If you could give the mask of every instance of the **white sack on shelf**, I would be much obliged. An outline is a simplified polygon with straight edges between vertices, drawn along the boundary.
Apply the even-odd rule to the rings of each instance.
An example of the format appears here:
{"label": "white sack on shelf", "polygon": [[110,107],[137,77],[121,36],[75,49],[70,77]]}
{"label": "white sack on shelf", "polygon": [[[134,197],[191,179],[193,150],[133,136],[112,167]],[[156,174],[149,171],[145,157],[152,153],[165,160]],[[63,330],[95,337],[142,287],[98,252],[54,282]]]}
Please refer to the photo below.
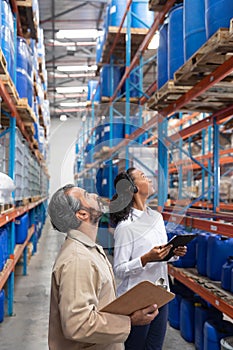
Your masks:
{"label": "white sack on shelf", "polygon": [[0,172],[0,204],[8,204],[12,203],[13,199],[12,198],[12,191],[14,191],[15,187],[15,185],[13,181],[9,176],[4,173]]}

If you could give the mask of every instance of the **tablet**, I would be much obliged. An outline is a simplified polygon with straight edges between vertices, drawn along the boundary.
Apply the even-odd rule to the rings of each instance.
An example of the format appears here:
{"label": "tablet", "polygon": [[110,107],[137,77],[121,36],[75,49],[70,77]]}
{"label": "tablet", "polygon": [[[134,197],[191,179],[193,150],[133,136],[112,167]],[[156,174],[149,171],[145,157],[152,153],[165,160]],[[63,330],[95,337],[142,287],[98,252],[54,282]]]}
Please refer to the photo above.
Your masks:
{"label": "tablet", "polygon": [[173,256],[174,256],[174,252],[173,254],[174,249],[178,247],[179,246],[184,246],[186,245],[198,235],[196,234],[182,234],[180,235],[176,235],[172,237],[172,239],[168,241],[167,245],[168,245],[172,244],[173,246],[170,251],[169,253],[163,260],[167,261],[168,260]]}

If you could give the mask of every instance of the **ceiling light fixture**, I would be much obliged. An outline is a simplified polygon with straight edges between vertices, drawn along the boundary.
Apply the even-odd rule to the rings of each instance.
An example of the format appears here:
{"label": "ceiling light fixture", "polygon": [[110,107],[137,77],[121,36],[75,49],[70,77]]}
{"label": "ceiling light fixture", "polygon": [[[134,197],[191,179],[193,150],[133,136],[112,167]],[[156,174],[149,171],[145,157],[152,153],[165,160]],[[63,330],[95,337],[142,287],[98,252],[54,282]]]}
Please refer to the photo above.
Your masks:
{"label": "ceiling light fixture", "polygon": [[73,87],[57,87],[56,90],[57,93],[74,93],[87,92],[87,86],[75,86]]}
{"label": "ceiling light fixture", "polygon": [[63,102],[65,103],[60,103],[60,106],[63,107],[86,107],[86,102]]}
{"label": "ceiling light fixture", "polygon": [[82,30],[59,30],[56,34],[56,38],[59,39],[67,39],[84,38],[91,38],[95,39],[102,34],[102,31],[99,31],[95,29],[84,29]]}
{"label": "ceiling light fixture", "polygon": [[67,74],[57,73],[53,74],[53,72],[49,72],[49,76],[53,76],[52,77],[63,79],[61,78],[79,78],[90,77],[94,77],[96,76],[94,72],[92,73],[85,73],[87,74],[83,73],[79,74],[80,73]]}
{"label": "ceiling light fixture", "polygon": [[67,119],[67,118],[66,114],[61,114],[60,117],[60,121],[66,121]]}
{"label": "ceiling light fixture", "polygon": [[81,65],[78,66],[76,65],[72,66],[57,66],[57,70],[59,71],[66,72],[71,71],[69,72],[80,71],[96,71],[97,69],[97,65],[90,65],[92,66],[84,65],[83,66]]}

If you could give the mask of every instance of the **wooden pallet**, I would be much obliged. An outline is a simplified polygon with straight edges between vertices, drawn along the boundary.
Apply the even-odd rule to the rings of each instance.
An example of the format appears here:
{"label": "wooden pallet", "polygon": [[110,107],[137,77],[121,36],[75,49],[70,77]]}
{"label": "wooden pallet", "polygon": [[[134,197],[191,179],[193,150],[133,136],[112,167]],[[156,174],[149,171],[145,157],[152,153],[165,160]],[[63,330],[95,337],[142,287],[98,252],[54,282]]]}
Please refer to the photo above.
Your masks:
{"label": "wooden pallet", "polygon": [[0,74],[5,74],[7,71],[7,63],[4,55],[1,48],[0,49]]}
{"label": "wooden pallet", "polygon": [[[233,94],[232,83],[220,82],[202,94],[197,97],[193,99],[181,108],[181,111],[189,111],[206,112],[211,113],[218,110],[222,109],[228,105],[232,104]],[[170,80],[147,101],[148,108],[160,111],[176,101],[192,87],[189,86],[180,86],[175,85],[174,81]]]}
{"label": "wooden pallet", "polygon": [[33,123],[29,122],[24,122],[24,125],[27,132],[31,141],[33,141],[33,139],[35,132],[35,128]]}
{"label": "wooden pallet", "polygon": [[12,204],[0,204],[0,214],[3,215],[4,215],[14,210],[14,205]]}
{"label": "wooden pallet", "polygon": [[[233,34],[230,30],[221,28],[195,53],[186,63],[174,73],[174,80],[176,85],[194,85],[212,72],[222,64],[233,55]],[[226,76],[226,78],[222,80],[228,82],[233,82],[233,74]]]}
{"label": "wooden pallet", "polygon": [[[101,103],[109,103],[110,101],[110,97],[104,96],[102,96],[101,99]],[[134,97],[130,97],[129,102],[132,103],[138,103],[139,99],[140,98]],[[124,97],[116,101],[119,102],[124,102],[125,104],[126,100],[126,97]]]}
{"label": "wooden pallet", "polygon": [[0,78],[2,81],[7,91],[11,98],[13,103],[16,104],[18,103],[19,97],[18,93],[14,84],[8,72],[6,70],[5,72],[0,74]]}
{"label": "wooden pallet", "polygon": [[191,86],[187,87],[188,86],[177,86],[175,85],[173,80],[170,80],[162,86],[158,91],[156,91],[154,95],[148,100],[147,104],[148,108],[158,110],[156,109],[161,109],[167,106],[171,103],[175,101],[185,93],[191,88]]}
{"label": "wooden pallet", "polygon": [[[123,62],[125,61],[126,43],[126,28],[122,28],[115,48],[113,54],[116,63]],[[100,64],[104,64],[108,63],[107,61],[109,54],[109,52],[113,44],[115,38],[117,34],[119,27],[111,26],[109,26],[107,35],[103,50],[102,56]],[[131,45],[131,56],[133,57],[135,54],[138,48],[144,39],[148,32],[148,29],[144,28],[131,28],[131,34],[132,38]]]}
{"label": "wooden pallet", "polygon": [[32,123],[36,122],[36,117],[32,109],[28,104],[28,102],[27,98],[21,98],[20,100],[19,98],[16,108],[23,122],[27,122]]}

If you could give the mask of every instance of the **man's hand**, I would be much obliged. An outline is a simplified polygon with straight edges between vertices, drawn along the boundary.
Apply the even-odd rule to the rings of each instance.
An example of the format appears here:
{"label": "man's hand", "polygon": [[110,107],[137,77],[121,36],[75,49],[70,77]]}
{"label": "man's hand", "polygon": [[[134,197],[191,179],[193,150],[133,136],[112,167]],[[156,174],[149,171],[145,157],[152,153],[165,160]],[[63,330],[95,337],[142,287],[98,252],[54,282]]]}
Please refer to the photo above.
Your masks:
{"label": "man's hand", "polygon": [[163,245],[159,247],[158,246],[153,248],[147,253],[141,257],[141,261],[143,266],[150,262],[162,261],[166,256],[169,252],[172,247],[172,245]]}
{"label": "man's hand", "polygon": [[131,325],[134,326],[145,325],[150,324],[153,320],[158,314],[158,308],[156,304],[143,309],[138,310],[133,313],[130,315],[131,321]]}
{"label": "man's hand", "polygon": [[174,255],[177,256],[184,256],[187,252],[187,247],[185,246],[180,246],[174,249]]}

